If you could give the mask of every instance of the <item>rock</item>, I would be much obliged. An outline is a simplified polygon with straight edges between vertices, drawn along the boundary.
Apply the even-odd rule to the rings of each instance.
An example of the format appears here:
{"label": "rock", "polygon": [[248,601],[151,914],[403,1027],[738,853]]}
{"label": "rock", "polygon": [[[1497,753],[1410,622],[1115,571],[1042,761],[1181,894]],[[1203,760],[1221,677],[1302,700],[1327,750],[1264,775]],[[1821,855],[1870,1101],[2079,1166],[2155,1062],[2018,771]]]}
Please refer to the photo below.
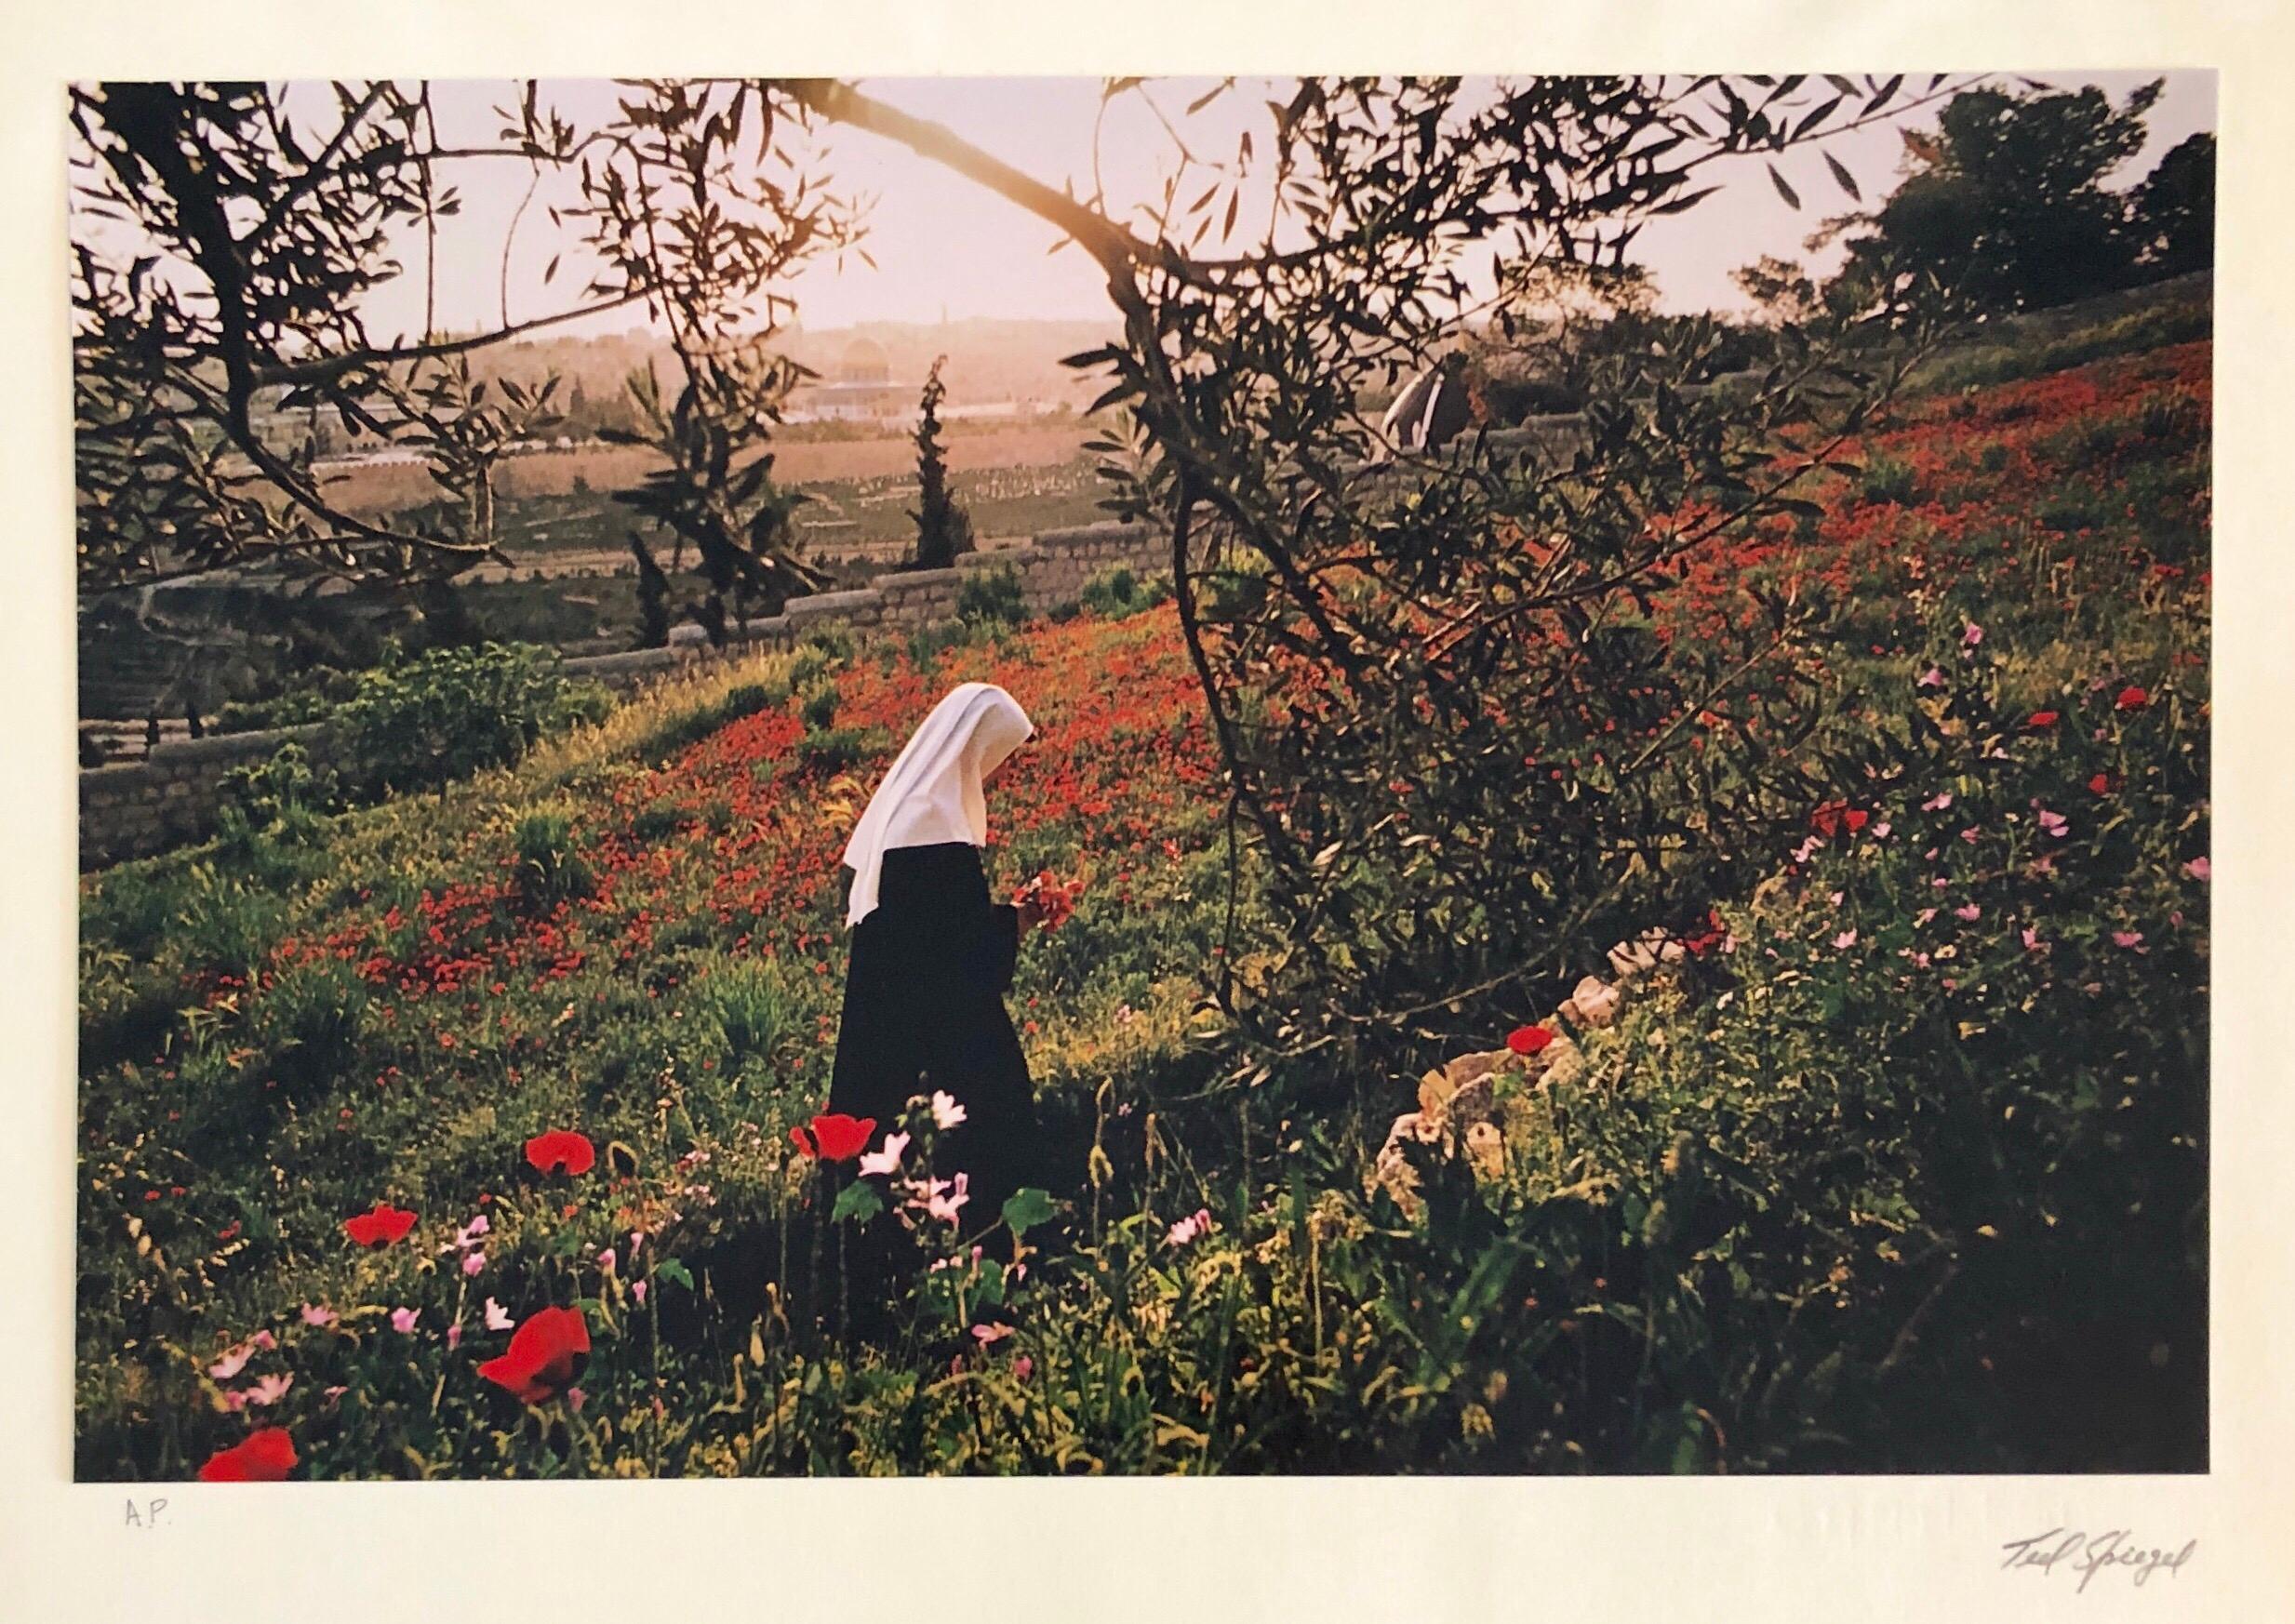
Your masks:
{"label": "rock", "polygon": [[1428,1138],[1425,1117],[1414,1112],[1396,1118],[1378,1155],[1365,1186],[1367,1194],[1383,1187],[1406,1214],[1415,1218],[1421,1209],[1418,1175],[1405,1159],[1402,1147],[1410,1140]]}
{"label": "rock", "polygon": [[1579,1012],[1579,1024],[1591,1028],[1602,1028],[1612,1024],[1617,1018],[1621,998],[1619,989],[1594,977],[1586,977],[1574,989],[1570,1001]]}
{"label": "rock", "polygon": [[1454,1089],[1460,1089],[1488,1075],[1513,1058],[1511,1050],[1502,1048],[1495,1051],[1471,1053],[1454,1058],[1443,1068],[1444,1074]]}

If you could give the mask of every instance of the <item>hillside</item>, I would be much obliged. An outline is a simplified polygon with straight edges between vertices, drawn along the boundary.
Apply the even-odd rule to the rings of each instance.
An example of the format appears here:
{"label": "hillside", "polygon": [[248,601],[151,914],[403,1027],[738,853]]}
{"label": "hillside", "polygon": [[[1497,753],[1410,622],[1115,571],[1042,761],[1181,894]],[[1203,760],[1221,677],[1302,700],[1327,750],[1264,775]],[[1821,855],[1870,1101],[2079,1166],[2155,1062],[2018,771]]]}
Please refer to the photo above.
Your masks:
{"label": "hillside", "polygon": [[[941,1471],[2185,1470],[2204,1465],[2207,965],[2209,345],[2188,342],[1913,403],[1863,446],[1864,473],[1826,492],[1823,515],[1698,559],[1666,634],[1684,635],[1744,579],[1848,597],[1855,636],[1826,660],[1832,743],[1876,752],[1866,800],[1810,807],[1682,963],[1617,1020],[1547,1025],[1568,986],[1538,990],[1492,1108],[1503,1137],[1492,1162],[1422,1157],[1415,1214],[1364,1180],[1412,1079],[1348,1079],[1368,1106],[1344,1120],[1292,1116],[1280,1091],[1221,1087],[1221,1032],[1197,991],[1229,909],[1213,754],[1174,619],[1161,606],[869,650],[823,644],[640,701],[502,771],[331,821],[305,845],[265,834],[111,871],[84,887],[78,1465],[86,1477],[181,1476],[261,1422],[287,1428],[309,1477]],[[867,786],[939,691],[972,676],[1009,687],[1043,734],[992,799],[1003,881],[1048,868],[1085,882],[1074,920],[1027,946],[1013,999],[1049,1123],[1074,1172],[1061,1245],[1014,1274],[923,1219],[948,1259],[893,1337],[840,1338],[843,1210],[789,1138],[821,1106],[843,964],[834,864]],[[524,1405],[477,1370],[544,1308],[579,1308],[588,1346],[578,1401]],[[596,1151],[588,1171],[542,1171],[526,1147],[551,1131],[580,1132]],[[344,1226],[382,1201],[414,1215],[402,1239],[358,1245]]]}

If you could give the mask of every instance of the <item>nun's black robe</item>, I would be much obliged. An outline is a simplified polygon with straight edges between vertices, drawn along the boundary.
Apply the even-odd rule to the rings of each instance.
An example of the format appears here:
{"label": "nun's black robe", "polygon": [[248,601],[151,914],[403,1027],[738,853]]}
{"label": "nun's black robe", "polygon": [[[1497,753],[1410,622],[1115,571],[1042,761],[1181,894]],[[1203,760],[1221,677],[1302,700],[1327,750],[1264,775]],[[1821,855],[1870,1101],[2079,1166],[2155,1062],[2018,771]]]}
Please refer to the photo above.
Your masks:
{"label": "nun's black robe", "polygon": [[981,851],[964,843],[891,848],[882,854],[877,905],[851,930],[849,960],[828,1109],[878,1121],[873,1147],[896,1125],[910,1097],[945,1091],[965,1108],[966,1121],[940,1134],[932,1171],[945,1179],[960,1169],[969,1177],[960,1229],[971,1235],[997,1222],[1005,1199],[1023,1185],[1046,1186],[1033,1090],[1024,1055],[1003,1000],[1014,976],[1020,931],[1017,909],[991,901]]}

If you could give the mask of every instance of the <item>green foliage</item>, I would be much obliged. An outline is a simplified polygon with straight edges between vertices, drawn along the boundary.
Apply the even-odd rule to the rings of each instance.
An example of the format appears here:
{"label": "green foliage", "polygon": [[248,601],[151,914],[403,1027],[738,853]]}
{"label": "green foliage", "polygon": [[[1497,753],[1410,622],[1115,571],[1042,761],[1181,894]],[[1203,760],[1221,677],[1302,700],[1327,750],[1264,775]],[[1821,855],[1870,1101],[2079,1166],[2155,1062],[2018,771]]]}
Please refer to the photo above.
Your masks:
{"label": "green foliage", "polygon": [[1910,504],[1916,491],[1916,473],[1910,463],[1884,457],[1876,457],[1865,463],[1861,482],[1861,497],[1865,502]]}
{"label": "green foliage", "polygon": [[589,895],[594,887],[594,876],[577,842],[571,808],[563,805],[531,810],[520,817],[511,838],[521,892],[530,906],[545,911],[554,905]]}
{"label": "green foliage", "polygon": [[1016,626],[1028,618],[1023,584],[1017,571],[1007,565],[996,568],[968,572],[960,585],[956,612],[961,621],[979,626]]}
{"label": "green foliage", "polygon": [[2140,265],[2150,237],[2189,241],[2188,226],[2131,226],[2129,199],[2104,185],[2111,173],[2139,151],[2144,139],[2144,117],[2162,87],[2156,79],[2135,91],[2117,108],[2100,88],[2018,93],[1985,87],[1955,94],[1941,111],[1933,150],[1920,153],[1915,172],[1872,214],[1854,218],[1867,229],[1848,239],[1849,257],[1841,285],[1871,285],[1881,274],[1905,269],[1937,274],[1975,310],[1996,311],[2048,307],[2109,291],[2168,271],[2165,265]]}
{"label": "green foliage", "polygon": [[407,662],[362,673],[354,691],[331,717],[346,762],[355,764],[361,788],[370,792],[436,787],[483,768],[514,763],[532,746],[580,725],[596,723],[611,709],[611,696],[596,684],[570,682],[560,673],[555,654],[531,646],[487,644],[478,647],[434,650]]}
{"label": "green foliage", "polygon": [[805,694],[799,707],[799,714],[808,732],[825,731],[834,725],[840,699],[839,691],[834,683],[821,683]]}
{"label": "green foliage", "polygon": [[795,746],[794,755],[801,769],[824,777],[848,771],[871,756],[890,746],[890,735],[883,728],[846,726],[809,727]]}
{"label": "green foliage", "polygon": [[921,394],[919,421],[914,436],[917,450],[918,506],[910,514],[917,528],[911,566],[919,570],[951,567],[958,556],[974,551],[973,522],[950,489],[938,409],[946,391],[941,376],[945,355],[933,361]]}
{"label": "green foliage", "polygon": [[309,844],[321,832],[323,816],[338,806],[340,799],[335,772],[329,767],[314,765],[301,743],[290,739],[265,760],[234,768],[221,779],[218,791],[224,803],[220,821],[224,840],[239,844],[260,834],[288,845]]}
{"label": "green foliage", "polygon": [[1168,600],[1171,588],[1168,579],[1159,576],[1141,581],[1128,566],[1116,566],[1097,573],[1084,584],[1080,598],[1082,609],[1101,619],[1119,619],[1155,606]]}

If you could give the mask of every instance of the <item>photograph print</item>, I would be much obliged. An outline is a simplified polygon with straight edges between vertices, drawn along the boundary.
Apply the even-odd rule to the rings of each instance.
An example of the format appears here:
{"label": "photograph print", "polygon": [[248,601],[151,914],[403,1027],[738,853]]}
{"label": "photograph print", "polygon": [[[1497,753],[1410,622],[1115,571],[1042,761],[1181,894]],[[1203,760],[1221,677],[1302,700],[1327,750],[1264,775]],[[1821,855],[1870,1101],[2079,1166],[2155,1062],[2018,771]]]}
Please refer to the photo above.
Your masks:
{"label": "photograph print", "polygon": [[2135,71],[1610,77],[81,82],[67,91],[80,793],[73,1468],[84,1483],[914,1475],[2173,1473],[2208,1470],[2213,73]]}

